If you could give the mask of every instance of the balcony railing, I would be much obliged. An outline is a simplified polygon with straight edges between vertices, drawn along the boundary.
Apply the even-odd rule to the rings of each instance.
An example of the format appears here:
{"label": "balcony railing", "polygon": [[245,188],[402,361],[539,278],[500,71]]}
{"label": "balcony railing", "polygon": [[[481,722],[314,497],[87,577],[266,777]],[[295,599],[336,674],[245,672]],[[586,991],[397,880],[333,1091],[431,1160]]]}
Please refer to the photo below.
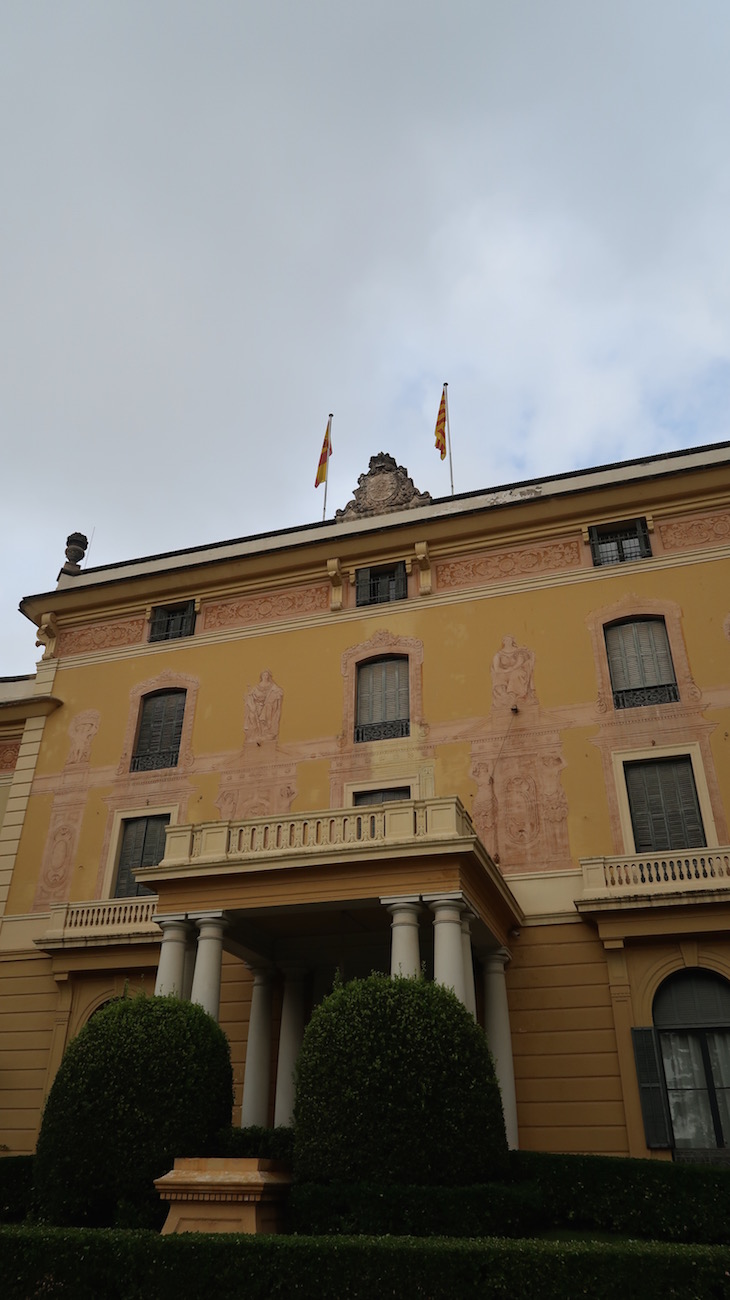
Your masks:
{"label": "balcony railing", "polygon": [[678,850],[659,854],[581,859],[583,878],[583,900],[617,901],[635,896],[658,897],[662,895],[678,895],[693,892],[730,890],[730,845],[710,849]]}
{"label": "balcony railing", "polygon": [[63,946],[97,942],[107,940],[116,942],[141,938],[160,938],[160,928],[153,919],[158,903],[157,895],[67,904],[52,909],[48,929],[40,943],[41,947]]}
{"label": "balcony railing", "polygon": [[429,844],[443,840],[473,839],[476,834],[470,818],[458,799],[435,799],[395,802],[377,805],[259,818],[237,822],[214,822],[191,826],[172,825],[167,828],[165,856],[160,868],[224,861],[248,863],[287,857],[336,856],[346,849]]}

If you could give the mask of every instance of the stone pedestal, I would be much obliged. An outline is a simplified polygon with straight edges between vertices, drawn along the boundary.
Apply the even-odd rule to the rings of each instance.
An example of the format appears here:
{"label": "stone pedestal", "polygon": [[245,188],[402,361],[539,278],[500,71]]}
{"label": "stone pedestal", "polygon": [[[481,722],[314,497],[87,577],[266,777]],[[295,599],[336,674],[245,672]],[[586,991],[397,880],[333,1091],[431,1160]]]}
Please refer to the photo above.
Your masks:
{"label": "stone pedestal", "polygon": [[281,1232],[283,1207],[291,1182],[291,1174],[286,1165],[280,1162],[254,1158],[208,1158],[176,1158],[173,1170],[154,1182],[162,1199],[170,1203],[168,1217],[162,1229],[162,1235],[185,1232],[267,1234]]}

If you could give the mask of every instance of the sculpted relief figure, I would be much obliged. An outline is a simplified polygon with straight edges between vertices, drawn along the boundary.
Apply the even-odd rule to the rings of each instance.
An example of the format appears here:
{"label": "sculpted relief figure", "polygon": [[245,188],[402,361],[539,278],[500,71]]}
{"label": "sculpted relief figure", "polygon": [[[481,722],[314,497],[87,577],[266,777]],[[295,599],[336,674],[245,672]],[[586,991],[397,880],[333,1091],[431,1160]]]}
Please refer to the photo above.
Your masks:
{"label": "sculpted relief figure", "polygon": [[264,670],[257,685],[248,688],[245,698],[245,714],[244,723],[246,740],[259,742],[277,740],[280,725],[283,691],[274,681],[270,670]]}
{"label": "sculpted relief figure", "polygon": [[510,706],[536,702],[533,680],[534,663],[535,659],[534,652],[525,646],[518,646],[513,636],[505,636],[500,649],[494,657],[491,667],[493,690],[493,703],[499,706]]}
{"label": "sculpted relief figure", "polygon": [[98,711],[91,709],[80,713],[73,718],[67,730],[71,741],[67,763],[84,763],[88,762],[92,742],[99,729],[100,715]]}

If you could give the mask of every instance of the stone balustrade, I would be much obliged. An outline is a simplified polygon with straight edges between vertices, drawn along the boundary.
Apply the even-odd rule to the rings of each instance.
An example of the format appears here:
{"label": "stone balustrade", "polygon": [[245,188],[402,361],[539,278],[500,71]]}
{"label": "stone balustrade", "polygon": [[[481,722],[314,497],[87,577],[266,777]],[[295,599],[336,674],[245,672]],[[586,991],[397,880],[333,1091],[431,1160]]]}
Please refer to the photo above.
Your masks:
{"label": "stone balustrade", "polygon": [[579,909],[582,902],[620,900],[638,896],[655,897],[703,891],[712,892],[730,890],[730,845],[692,850],[678,850],[662,853],[582,859],[583,893],[578,902]]}
{"label": "stone balustrade", "polygon": [[158,903],[158,898],[152,894],[139,897],[65,904],[52,908],[48,929],[43,937],[41,947],[63,946],[107,939],[116,942],[144,937],[159,938],[161,930],[153,919]]}
{"label": "stone balustrade", "polygon": [[476,833],[467,812],[457,798],[431,798],[349,808],[273,816],[233,822],[216,822],[167,827],[165,856],[159,867],[163,869],[187,864],[194,866],[221,861],[250,863],[277,858],[338,855],[345,848],[352,850],[412,844],[420,846],[451,840],[473,840]]}

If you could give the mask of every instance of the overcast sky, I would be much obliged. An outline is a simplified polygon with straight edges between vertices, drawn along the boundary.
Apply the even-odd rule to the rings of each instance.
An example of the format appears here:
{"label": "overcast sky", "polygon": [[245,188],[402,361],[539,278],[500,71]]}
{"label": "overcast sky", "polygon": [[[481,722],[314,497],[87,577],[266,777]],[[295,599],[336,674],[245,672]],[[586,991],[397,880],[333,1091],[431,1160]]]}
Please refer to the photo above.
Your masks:
{"label": "overcast sky", "polygon": [[91,534],[90,565],[319,520],[325,491],[313,485],[328,413],[334,413],[327,514],[345,506],[372,453],[388,450],[435,497],[449,493],[448,461],[440,462],[432,440],[442,382],[448,381],[456,492],[730,438],[730,4],[725,0],[134,0],[4,0],[0,8],[0,331],[0,401],[4,554],[0,574],[0,675],[33,672],[35,631],[16,611],[21,596],[54,587],[68,532]]}

